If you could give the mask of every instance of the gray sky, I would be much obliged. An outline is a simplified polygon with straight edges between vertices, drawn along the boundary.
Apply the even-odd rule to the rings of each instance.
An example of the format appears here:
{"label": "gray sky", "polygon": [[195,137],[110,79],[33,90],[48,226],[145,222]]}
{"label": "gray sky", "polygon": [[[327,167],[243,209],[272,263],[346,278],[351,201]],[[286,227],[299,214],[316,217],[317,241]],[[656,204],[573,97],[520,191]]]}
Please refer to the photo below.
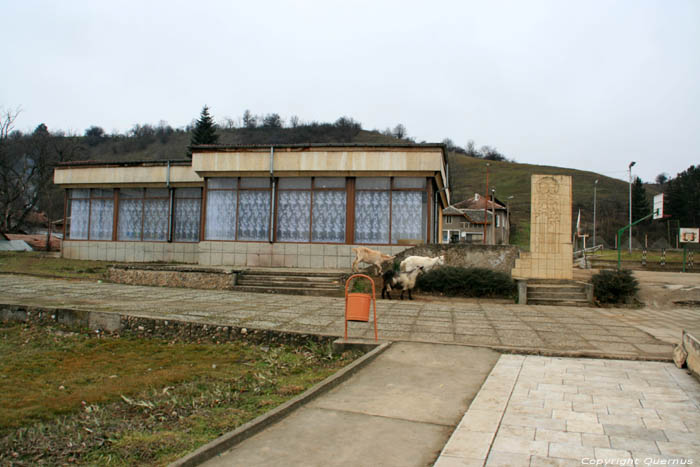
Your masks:
{"label": "gray sky", "polygon": [[623,179],[630,161],[638,162],[632,173],[650,182],[662,171],[672,176],[700,160],[700,2],[694,0],[546,1],[246,1],[64,1],[0,0],[0,29],[5,39],[0,80],[0,106],[23,109],[16,128],[27,132],[44,121],[51,130],[64,129],[82,134],[91,124],[123,132],[137,123],[156,123],[162,119],[176,127],[189,123],[207,103],[216,119],[239,118],[246,108],[257,114],[277,112],[285,119],[297,114],[304,121],[333,121],[343,114],[354,118],[368,129],[384,129],[402,122],[417,141],[438,142],[447,137],[462,147],[471,139],[479,146],[488,144],[520,162],[580,168]]}

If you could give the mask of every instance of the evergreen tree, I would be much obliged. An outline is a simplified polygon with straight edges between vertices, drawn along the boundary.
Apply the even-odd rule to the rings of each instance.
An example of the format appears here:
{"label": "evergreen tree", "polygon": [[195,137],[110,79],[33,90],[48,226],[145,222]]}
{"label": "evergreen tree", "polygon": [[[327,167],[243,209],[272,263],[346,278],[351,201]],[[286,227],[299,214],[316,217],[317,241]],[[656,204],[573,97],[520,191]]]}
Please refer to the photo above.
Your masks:
{"label": "evergreen tree", "polygon": [[651,206],[645,189],[642,180],[637,176],[632,185],[632,220],[635,221],[651,213]]}
{"label": "evergreen tree", "polygon": [[670,215],[673,220],[678,220],[681,227],[696,227],[700,226],[700,166],[695,166],[691,165],[688,169],[680,173],[673,179],[669,181],[665,191],[665,210],[664,214]]}
{"label": "evergreen tree", "polygon": [[211,115],[210,117],[208,106],[205,105],[202,110],[200,117],[192,131],[190,145],[212,144],[216,144],[218,140],[218,136],[216,133],[216,126]]}

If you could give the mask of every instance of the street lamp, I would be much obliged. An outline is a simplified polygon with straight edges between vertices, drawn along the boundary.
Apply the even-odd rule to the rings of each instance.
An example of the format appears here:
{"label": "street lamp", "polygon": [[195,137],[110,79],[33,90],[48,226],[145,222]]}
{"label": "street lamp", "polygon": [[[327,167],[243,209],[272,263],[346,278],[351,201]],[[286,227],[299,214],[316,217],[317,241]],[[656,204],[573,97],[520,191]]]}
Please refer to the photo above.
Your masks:
{"label": "street lamp", "polygon": [[593,224],[594,222],[593,229],[593,246],[595,249],[596,243],[596,208],[597,204],[596,199],[597,185],[599,181],[597,178],[594,182],[594,207]]}
{"label": "street lamp", "polygon": [[632,178],[631,169],[637,162],[633,161],[628,165],[629,175],[629,226],[630,224],[629,231],[629,254],[631,254],[632,246],[632,188]]}

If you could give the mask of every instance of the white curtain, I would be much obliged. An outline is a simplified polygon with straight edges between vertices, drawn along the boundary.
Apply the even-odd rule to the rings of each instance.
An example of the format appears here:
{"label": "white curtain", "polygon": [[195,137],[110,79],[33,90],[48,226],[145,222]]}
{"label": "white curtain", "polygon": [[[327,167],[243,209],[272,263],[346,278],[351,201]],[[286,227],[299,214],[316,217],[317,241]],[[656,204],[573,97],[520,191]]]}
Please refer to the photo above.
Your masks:
{"label": "white curtain", "polygon": [[74,199],[70,201],[71,212],[70,215],[70,225],[69,238],[74,240],[79,239],[88,239],[89,199]]}
{"label": "white curtain", "polygon": [[90,228],[89,238],[92,240],[112,240],[113,222],[113,208],[114,202],[110,199],[91,199]]}
{"label": "white curtain", "polygon": [[356,191],[355,216],[355,241],[359,243],[382,244],[389,243],[389,191]]}
{"label": "white curtain", "polygon": [[207,196],[207,201],[205,231],[205,240],[235,240],[236,220],[236,213],[237,201],[236,199],[237,191],[208,191]]}
{"label": "white curtain", "polygon": [[277,212],[278,213],[277,232],[277,241],[283,241],[308,242],[309,238],[311,203],[311,191],[281,191],[279,193]]}
{"label": "white curtain", "polygon": [[345,243],[346,202],[346,191],[315,191],[313,201],[313,241],[320,242],[326,242]]}
{"label": "white curtain", "polygon": [[239,199],[238,240],[265,241],[269,240],[270,208],[270,191],[239,191]]}
{"label": "white curtain", "polygon": [[[175,206],[175,216],[174,239],[177,242],[199,242],[199,237],[201,210],[201,198],[177,198],[181,189],[176,189]],[[194,189],[194,191],[183,194],[185,196],[201,196],[200,189]]]}
{"label": "white curtain", "polygon": [[118,220],[118,240],[137,241],[141,240],[142,214],[142,199],[133,199],[123,198],[120,192]]}
{"label": "white curtain", "polygon": [[425,219],[426,212],[423,201],[424,192],[394,191],[392,194],[392,243],[397,244],[399,239],[424,239],[423,228],[426,224]]}
{"label": "white curtain", "polygon": [[143,241],[166,241],[168,232],[169,208],[169,199],[146,199],[144,203]]}

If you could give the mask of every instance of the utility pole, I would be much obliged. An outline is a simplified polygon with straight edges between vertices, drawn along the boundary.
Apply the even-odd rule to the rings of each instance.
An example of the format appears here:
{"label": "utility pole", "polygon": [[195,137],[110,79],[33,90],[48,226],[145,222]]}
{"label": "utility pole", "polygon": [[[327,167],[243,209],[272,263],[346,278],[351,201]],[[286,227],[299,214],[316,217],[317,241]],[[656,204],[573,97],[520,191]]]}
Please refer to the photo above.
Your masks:
{"label": "utility pole", "polygon": [[495,207],[495,188],[493,188],[491,197],[492,213],[492,245],[496,245],[496,228]]}
{"label": "utility pole", "polygon": [[594,222],[593,229],[593,246],[595,249],[596,243],[596,216],[597,202],[596,198],[597,186],[599,180],[597,178],[594,183],[594,203],[593,224]]}
{"label": "utility pole", "polygon": [[483,239],[482,244],[486,245],[487,229],[487,218],[488,196],[488,187],[489,169],[490,163],[486,163],[486,189],[484,195],[484,220],[483,235]]}

